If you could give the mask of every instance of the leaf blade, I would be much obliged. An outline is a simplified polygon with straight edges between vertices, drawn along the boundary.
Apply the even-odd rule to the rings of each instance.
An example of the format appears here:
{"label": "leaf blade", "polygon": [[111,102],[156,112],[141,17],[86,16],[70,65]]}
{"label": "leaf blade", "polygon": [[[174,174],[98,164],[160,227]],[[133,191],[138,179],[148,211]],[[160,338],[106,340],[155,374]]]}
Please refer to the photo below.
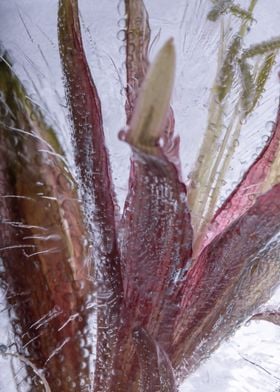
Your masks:
{"label": "leaf blade", "polygon": [[[83,218],[78,200],[77,190],[73,179],[64,164],[59,146],[53,130],[46,125],[39,111],[26,98],[26,93],[7,62],[1,61],[0,66],[1,74],[0,89],[2,93],[1,113],[7,113],[1,117],[0,136],[1,163],[0,168],[1,215],[0,250],[5,269],[4,279],[9,283],[9,291],[8,300],[16,315],[15,326],[19,327],[20,332],[17,338],[21,340],[23,346],[27,345],[31,362],[48,371],[48,382],[52,388],[56,388],[57,382],[61,382],[60,391],[73,391],[66,378],[77,384],[81,375],[89,382],[89,363],[85,362],[82,369],[82,350],[79,334],[85,327],[89,313],[86,309],[87,297],[94,290],[88,279],[86,235]],[[51,355],[60,346],[60,352],[64,357],[65,380],[61,380],[59,361],[56,355]]]}
{"label": "leaf blade", "polygon": [[[178,321],[173,338],[174,344],[171,360],[180,377],[185,376],[194,370],[205,357],[218,347],[221,341],[230,335],[239,326],[254,313],[259,306],[268,300],[279,282],[280,278],[279,250],[280,214],[280,203],[279,199],[280,185],[278,184],[266,193],[258,197],[254,205],[243,215],[236,220],[213,240],[202,252],[188,274],[184,297],[181,304],[182,315],[185,311],[185,317]],[[185,357],[188,364],[187,369],[182,369],[181,364]]]}

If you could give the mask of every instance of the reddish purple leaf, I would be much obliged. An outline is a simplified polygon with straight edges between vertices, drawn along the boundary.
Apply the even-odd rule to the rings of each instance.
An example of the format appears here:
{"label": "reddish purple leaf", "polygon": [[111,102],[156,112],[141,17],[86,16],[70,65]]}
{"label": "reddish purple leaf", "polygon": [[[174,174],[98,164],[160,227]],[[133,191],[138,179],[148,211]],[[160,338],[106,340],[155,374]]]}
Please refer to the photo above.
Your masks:
{"label": "reddish purple leaf", "polygon": [[[128,316],[137,324],[149,326],[148,331],[155,333],[158,329],[161,322],[162,311],[168,303],[170,308],[174,307],[172,300],[176,287],[183,278],[187,263],[191,256],[192,232],[186,200],[186,187],[179,181],[176,169],[164,156],[156,157],[134,152],[132,163],[133,176],[130,180],[129,191],[124,210],[123,224],[124,232],[122,247],[122,255],[126,262],[124,272],[124,294],[129,312]],[[162,334],[164,329],[172,329],[171,324],[162,325]]]}
{"label": "reddish purple leaf", "polygon": [[125,304],[122,310],[123,326],[120,331],[119,352],[116,361],[118,368],[117,376],[113,384],[117,390],[122,391],[125,387],[132,391],[137,389],[138,372],[135,362],[135,351],[132,343],[131,332],[137,326],[145,327],[148,333],[159,342],[168,353],[174,322],[179,309],[174,302],[186,273],[192,250],[192,231],[186,197],[186,187],[180,180],[176,166],[168,160],[163,150],[158,144],[158,140],[164,132],[173,82],[175,59],[173,41],[169,40],[163,47],[151,67],[141,87],[126,137],[133,150],[128,195],[125,205],[122,223],[122,248],[124,295]]}
{"label": "reddish purple leaf", "polygon": [[148,66],[148,49],[150,41],[150,29],[147,10],[146,9],[143,0],[125,0],[125,9],[127,17],[126,20],[126,60],[127,82],[127,86],[126,90],[127,96],[126,106],[127,120],[129,122],[134,108],[139,88],[145,76]]}
{"label": "reddish purple leaf", "polygon": [[141,370],[141,383],[142,389],[146,392],[176,392],[177,390],[172,367],[167,355],[161,347],[157,343],[147,332],[144,328],[136,328],[133,332],[133,337]]}
{"label": "reddish purple leaf", "polygon": [[[84,350],[90,349],[85,332],[88,316],[87,304],[89,295],[93,292],[93,286],[88,277],[86,236],[75,185],[71,176],[65,167],[58,144],[53,132],[43,121],[40,113],[26,98],[26,92],[3,60],[0,67],[2,77],[0,83],[1,96],[0,107],[1,116],[0,143],[1,158],[0,163],[0,253],[5,272],[2,277],[7,286],[7,301],[11,309],[11,317],[19,353],[36,367],[45,371],[48,382],[52,390],[74,391],[81,378],[90,382],[89,362],[83,358]],[[33,391],[38,380],[33,381],[34,372],[29,366],[27,370],[30,377],[30,387]],[[63,378],[61,371],[61,358],[63,358]]]}
{"label": "reddish purple leaf", "polygon": [[173,338],[173,352],[171,357],[172,363],[179,373],[180,377],[185,376],[195,369],[198,364],[214,350],[224,338],[228,337],[238,326],[252,315],[260,305],[269,299],[272,291],[278,283],[280,278],[279,249],[280,211],[280,185],[276,185],[269,191],[258,198],[253,206],[244,214],[236,220],[221,233],[203,250],[194,266],[189,271],[181,305],[181,313],[178,319]]}
{"label": "reddish purple leaf", "polygon": [[[150,35],[149,16],[142,0],[126,0],[125,3],[127,17],[126,22],[126,62],[127,84],[127,99],[126,104],[127,122],[129,125],[135,106],[136,98],[137,98],[139,90],[144,79],[149,65],[148,56],[148,51],[150,43]],[[172,108],[170,107],[165,127],[163,130],[162,137],[163,149],[169,160],[175,164],[180,174],[179,147],[179,137],[173,138],[175,122],[174,115]]]}
{"label": "reddish purple leaf", "polygon": [[119,254],[115,226],[114,196],[111,178],[108,155],[105,145],[100,102],[95,85],[92,79],[83,48],[78,15],[78,0],[61,0],[59,7],[59,35],[60,53],[66,85],[67,98],[71,109],[75,147],[75,155],[76,163],[79,169],[82,183],[83,198],[86,206],[92,211],[92,229],[96,236],[98,232],[98,239],[94,238],[95,261],[98,271],[97,279],[98,291],[98,330],[97,359],[95,377],[95,391],[106,391],[106,380],[110,378],[110,372],[114,354],[115,334],[118,327],[120,306],[122,293],[122,285]]}
{"label": "reddish purple leaf", "polygon": [[277,310],[266,310],[266,311],[254,314],[251,320],[261,320],[270,322],[278,326],[280,326],[280,309],[275,309]]}
{"label": "reddish purple leaf", "polygon": [[278,115],[271,137],[256,160],[247,171],[239,185],[238,185],[216,213],[206,231],[206,237],[200,247],[200,251],[217,235],[223,231],[226,227],[243,214],[253,205],[256,199],[262,191],[263,184],[270,171],[272,164],[276,157],[276,155],[280,145],[280,112],[279,110]]}
{"label": "reddish purple leaf", "polygon": [[122,255],[125,262],[123,273],[125,305],[122,314],[124,325],[119,345],[120,351],[117,361],[119,365],[121,375],[116,382],[120,383],[119,390],[126,385],[130,391],[134,389],[130,384],[136,381],[135,365],[133,361],[134,351],[129,333],[138,325],[144,326],[147,330],[164,348],[168,352],[176,316],[179,310],[175,301],[184,278],[189,260],[191,256],[192,230],[186,200],[186,187],[179,181],[176,169],[164,156],[150,156],[135,151],[132,163],[132,174],[129,186],[129,194],[126,202],[123,223]]}

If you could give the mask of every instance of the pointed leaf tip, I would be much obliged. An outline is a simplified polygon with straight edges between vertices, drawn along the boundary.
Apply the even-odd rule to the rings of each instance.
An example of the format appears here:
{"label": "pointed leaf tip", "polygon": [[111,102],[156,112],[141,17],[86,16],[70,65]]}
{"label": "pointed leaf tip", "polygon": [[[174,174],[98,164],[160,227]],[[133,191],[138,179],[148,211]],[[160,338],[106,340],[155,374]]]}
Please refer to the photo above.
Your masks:
{"label": "pointed leaf tip", "polygon": [[175,49],[172,37],[164,45],[159,52],[149,69],[141,87],[139,94],[129,127],[127,138],[128,143],[142,150],[146,151],[155,146],[164,129],[164,124],[167,118],[169,105],[173,87],[175,71]]}

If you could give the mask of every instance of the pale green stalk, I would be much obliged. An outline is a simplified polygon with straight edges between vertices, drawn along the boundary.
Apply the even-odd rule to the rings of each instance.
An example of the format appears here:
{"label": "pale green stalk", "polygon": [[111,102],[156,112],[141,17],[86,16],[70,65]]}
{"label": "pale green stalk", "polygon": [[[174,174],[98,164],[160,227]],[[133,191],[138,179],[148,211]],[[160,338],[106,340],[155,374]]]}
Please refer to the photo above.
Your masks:
{"label": "pale green stalk", "polygon": [[[222,145],[222,147],[216,161],[217,165],[218,174],[209,205],[208,210],[210,216],[213,216],[217,203],[221,188],[232,158],[233,158],[235,152],[238,144],[237,142],[241,132],[243,122],[246,118],[253,110],[260,97],[264,90],[264,86],[275,60],[275,53],[267,57],[261,70],[258,76],[256,75],[259,67],[256,65],[255,76],[253,79],[257,79],[257,86],[251,107],[246,111],[241,109],[243,97],[240,97],[239,101],[237,102],[232,120],[228,128],[228,131]],[[269,177],[266,182],[267,184],[267,188],[264,184],[264,190],[267,190],[275,184],[276,182],[277,173],[279,173],[279,168],[280,160],[279,158],[274,161]],[[220,162],[222,164],[221,168],[218,168]],[[226,155],[224,156],[225,149],[227,149]],[[228,142],[230,138],[230,145]],[[222,160],[223,155],[224,159]]]}
{"label": "pale green stalk", "polygon": [[[227,129],[223,136],[224,124],[224,113],[227,101],[227,97],[232,85],[231,74],[233,71],[233,63],[240,49],[238,45],[238,40],[241,42],[247,32],[247,28],[250,21],[246,17],[241,26],[239,32],[235,39],[237,44],[233,43],[225,58],[223,65],[218,64],[218,72],[215,85],[212,91],[209,113],[207,130],[199,154],[198,164],[194,172],[191,180],[193,185],[189,192],[189,198],[190,206],[192,210],[194,218],[193,222],[196,235],[203,232],[206,225],[211,218],[209,207],[209,201],[216,186],[215,192],[220,192],[220,184],[217,183],[217,170],[220,165],[223,158],[227,143],[230,137],[230,129]],[[252,0],[248,11],[251,15],[256,4],[257,0]],[[222,142],[221,146],[217,145],[222,137]]]}
{"label": "pale green stalk", "polygon": [[146,152],[152,153],[153,149],[157,146],[157,143],[162,134],[166,120],[172,92],[174,80],[175,66],[175,50],[173,40],[169,39],[162,48],[158,54],[155,60],[149,68],[145,79],[140,89],[139,93],[129,126],[129,131],[127,137],[128,142],[135,147]]}

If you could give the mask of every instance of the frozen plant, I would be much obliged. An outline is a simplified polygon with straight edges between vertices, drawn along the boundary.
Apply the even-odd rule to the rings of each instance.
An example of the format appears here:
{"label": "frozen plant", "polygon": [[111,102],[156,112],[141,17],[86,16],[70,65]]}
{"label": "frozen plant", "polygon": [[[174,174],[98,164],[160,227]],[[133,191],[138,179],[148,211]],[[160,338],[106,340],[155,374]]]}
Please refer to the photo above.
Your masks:
{"label": "frozen plant", "polygon": [[[218,209],[217,204],[226,172],[244,121],[253,111],[262,95],[280,45],[279,37],[248,48],[243,48],[243,39],[253,20],[254,0],[246,11],[231,1],[214,1],[208,17],[214,24],[223,14],[232,13],[240,22],[240,30],[227,48],[222,37],[217,75],[210,98],[208,124],[198,158],[188,184],[182,179],[179,156],[179,137],[174,135],[174,116],[170,105],[175,71],[175,48],[172,38],[166,42],[150,66],[148,58],[150,39],[149,18],[142,0],[125,0],[126,18],[126,105],[127,125],[118,136],[131,147],[132,155],[127,198],[121,217],[118,211],[104,136],[101,103],[85,56],[81,35],[77,0],[59,0],[58,37],[68,108],[71,116],[75,161],[78,173],[76,180],[71,174],[54,130],[47,126],[39,109],[29,100],[6,54],[1,58],[0,185],[1,198],[0,209],[0,248],[2,264],[1,274],[15,336],[16,351],[2,350],[4,355],[15,356],[26,365],[26,380],[20,384],[25,390],[119,392],[173,392],[220,344],[249,318],[262,318],[279,323],[278,312],[259,313],[259,306],[267,301],[280,279],[279,251],[280,209],[280,123],[278,117],[271,135],[257,158],[247,170],[239,184]],[[224,113],[236,79],[241,83],[229,127],[224,128]],[[92,323],[96,323],[96,337],[92,333]],[[255,56],[261,57],[262,61],[254,63]]]}

